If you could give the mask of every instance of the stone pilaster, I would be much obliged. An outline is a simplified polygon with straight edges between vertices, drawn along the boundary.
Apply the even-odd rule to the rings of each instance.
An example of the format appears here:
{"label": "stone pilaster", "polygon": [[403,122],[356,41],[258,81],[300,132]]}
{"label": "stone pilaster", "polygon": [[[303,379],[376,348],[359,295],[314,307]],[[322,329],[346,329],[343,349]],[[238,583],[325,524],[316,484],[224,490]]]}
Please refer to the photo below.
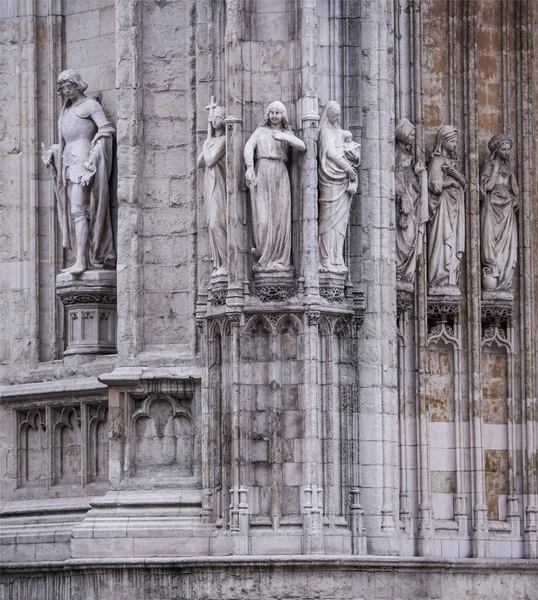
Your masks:
{"label": "stone pilaster", "polygon": [[368,254],[362,257],[367,308],[359,345],[359,399],[360,405],[359,428],[361,467],[361,483],[366,484],[361,494],[369,553],[393,554],[398,552],[395,512],[398,502],[397,478],[397,357],[396,302],[393,183],[394,147],[393,143],[394,115],[392,12],[393,2],[384,1],[373,3],[363,1],[361,5],[362,74],[361,87],[363,122],[361,180],[361,212],[364,218],[362,225],[368,238]]}

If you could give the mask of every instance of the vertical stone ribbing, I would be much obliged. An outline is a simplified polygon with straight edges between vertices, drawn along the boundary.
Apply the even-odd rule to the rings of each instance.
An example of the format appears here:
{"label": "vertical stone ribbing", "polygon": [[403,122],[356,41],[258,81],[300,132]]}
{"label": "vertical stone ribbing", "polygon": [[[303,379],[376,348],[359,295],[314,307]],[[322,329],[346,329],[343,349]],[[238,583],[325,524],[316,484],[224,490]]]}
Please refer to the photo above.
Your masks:
{"label": "vertical stone ribbing", "polygon": [[[302,134],[302,138],[306,145],[306,150],[301,159],[302,166],[300,188],[302,203],[302,231],[301,274],[305,281],[305,295],[308,304],[315,303],[318,298],[319,290],[317,174],[317,138],[319,118],[318,114],[317,81],[317,17],[315,0],[300,0],[300,21],[301,43],[300,61],[302,94],[299,100]],[[317,488],[320,484],[321,462],[320,397],[319,388],[317,384],[317,367],[319,358],[317,353],[319,313],[309,313],[304,323],[304,382],[302,391],[304,418],[303,458],[302,475],[303,548],[307,554],[323,552],[322,508],[315,501],[318,497]]]}
{"label": "vertical stone ribbing", "polygon": [[116,7],[116,35],[117,43],[116,64],[118,173],[118,226],[117,246],[118,294],[118,332],[117,345],[120,364],[134,357],[141,351],[143,343],[143,293],[142,238],[142,212],[140,204],[143,155],[143,143],[142,96],[141,87],[142,77],[139,58],[141,42],[140,29],[142,25],[140,0],[118,0]]}
{"label": "vertical stone ribbing", "polygon": [[317,183],[317,139],[319,118],[318,114],[317,79],[317,25],[316,4],[314,0],[301,0],[301,87],[302,95],[299,100],[302,134],[302,138],[306,145],[306,152],[302,153],[301,160],[301,177],[300,188],[302,200],[302,230],[301,274],[305,281],[305,295],[314,297],[311,301],[319,294],[318,222]]}
{"label": "vertical stone ribbing", "polygon": [[398,552],[393,508],[397,502],[397,335],[396,328],[394,209],[393,198],[394,176],[393,108],[394,98],[393,78],[392,1],[371,2],[364,0],[361,5],[362,72],[361,76],[363,121],[361,180],[362,186],[361,200],[362,224],[368,227],[369,243],[363,257],[364,279],[367,304],[364,325],[359,341],[360,435],[360,456],[363,486],[362,501],[365,512],[364,518],[369,552],[377,554],[392,554]]}
{"label": "vertical stone ribbing", "polygon": [[243,16],[243,0],[230,0],[227,4],[225,39],[225,95],[227,148],[226,169],[228,208],[228,305],[240,307],[243,303],[243,283],[246,278],[246,246],[245,195],[242,184],[243,178],[243,72],[242,64]]}
{"label": "vertical stone ribbing", "polygon": [[485,500],[484,460],[482,426],[481,371],[481,310],[480,295],[481,291],[480,274],[480,204],[478,191],[478,149],[477,145],[478,125],[476,66],[476,3],[470,3],[464,8],[463,23],[464,59],[463,67],[464,77],[463,96],[466,121],[465,136],[463,142],[465,161],[465,173],[467,181],[466,200],[466,255],[467,323],[469,346],[469,384],[470,418],[472,430],[472,452],[474,467],[474,499],[473,512],[472,555],[479,558],[487,555],[487,511]]}
{"label": "vertical stone ribbing", "polygon": [[[417,442],[418,528],[418,556],[432,556],[434,551],[433,545],[435,536],[429,473],[429,458],[428,423],[426,399],[427,349],[428,342],[427,323],[427,276],[426,259],[427,253],[426,238],[424,235],[422,253],[418,256],[416,277],[417,285],[417,348],[416,352],[417,370],[416,384],[417,394]],[[424,161],[424,126],[423,103],[423,63],[422,59],[423,33],[422,0],[416,0],[412,3],[413,15],[413,106],[416,131],[415,159]]]}
{"label": "vertical stone ribbing", "polygon": [[[62,247],[58,242],[58,221],[56,213],[55,198],[48,170],[44,165],[40,165],[41,169],[38,186],[40,231],[39,236],[39,289],[40,317],[39,321],[40,361],[47,361],[59,357],[63,339],[63,323],[61,307],[55,293],[54,276],[61,268]],[[59,101],[55,101],[57,76],[62,71],[62,49],[64,42],[64,19],[60,0],[55,0],[49,3],[46,21],[42,28],[46,43],[46,51],[38,53],[38,75],[40,83],[38,87],[38,97],[45,91],[46,97],[40,103],[38,131],[39,143],[43,141],[49,147],[57,137],[57,130]]]}
{"label": "vertical stone ribbing", "polygon": [[533,167],[537,162],[535,138],[535,119],[533,111],[533,104],[536,99],[536,57],[533,50],[533,31],[536,36],[537,10],[534,1],[526,1],[516,3],[517,62],[517,130],[519,161],[519,179],[521,187],[519,255],[521,279],[521,310],[524,324],[522,344],[524,351],[524,378],[523,391],[525,439],[524,456],[525,506],[524,529],[525,557],[530,558],[538,558],[538,421],[537,399],[538,395],[536,370],[537,366],[536,301],[537,254],[536,249],[536,200],[537,188],[536,171]]}

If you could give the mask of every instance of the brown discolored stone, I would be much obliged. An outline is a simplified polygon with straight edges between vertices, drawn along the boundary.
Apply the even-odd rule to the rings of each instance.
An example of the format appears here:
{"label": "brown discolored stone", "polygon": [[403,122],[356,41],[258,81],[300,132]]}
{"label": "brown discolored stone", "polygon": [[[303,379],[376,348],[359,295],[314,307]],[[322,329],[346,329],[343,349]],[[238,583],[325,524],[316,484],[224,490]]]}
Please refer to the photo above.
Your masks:
{"label": "brown discolored stone", "polygon": [[507,423],[508,419],[508,413],[507,396],[508,392],[507,375],[507,357],[503,354],[484,351],[482,358],[482,366],[483,370],[482,385],[483,411],[483,415],[485,423]]}
{"label": "brown discolored stone", "polygon": [[431,349],[429,354],[428,365],[427,404],[429,417],[431,421],[438,422],[449,422],[454,420],[455,409],[454,404],[453,369],[453,359],[449,351]]}
{"label": "brown discolored stone", "polygon": [[499,520],[499,504],[498,499],[499,495],[506,495],[508,492],[508,471],[509,463],[507,450],[486,450],[484,454],[485,458],[486,503],[488,507],[488,518],[494,520]]}

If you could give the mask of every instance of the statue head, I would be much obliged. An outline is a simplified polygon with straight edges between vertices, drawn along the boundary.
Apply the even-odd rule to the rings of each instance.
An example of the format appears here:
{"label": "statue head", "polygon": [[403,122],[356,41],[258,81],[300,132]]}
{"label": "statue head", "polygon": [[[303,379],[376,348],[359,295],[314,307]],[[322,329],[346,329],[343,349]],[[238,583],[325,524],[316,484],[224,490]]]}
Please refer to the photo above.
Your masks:
{"label": "statue head", "polygon": [[224,126],[224,120],[226,115],[226,111],[222,106],[216,105],[211,110],[209,114],[209,120],[214,130],[221,130]]}
{"label": "statue head", "polygon": [[507,135],[503,133],[500,133],[493,136],[490,140],[488,144],[488,148],[491,154],[491,158],[499,158],[503,161],[507,163],[509,155],[511,149],[513,145],[511,138]]}
{"label": "statue head", "polygon": [[330,100],[326,105],[322,114],[319,127],[327,127],[329,124],[335,126],[340,127],[341,106],[335,101]]}
{"label": "statue head", "polygon": [[442,154],[444,150],[451,157],[456,158],[456,147],[458,139],[458,131],[452,125],[444,125],[438,130],[437,135],[436,142],[433,154]]}
{"label": "statue head", "polygon": [[409,146],[413,144],[415,140],[415,127],[409,120],[404,118],[399,121],[396,126],[395,132],[395,136],[396,142],[404,146]]}
{"label": "statue head", "polygon": [[279,120],[282,129],[291,129],[288,118],[287,111],[283,103],[279,101],[275,101],[269,104],[264,115],[263,121],[261,122],[260,126],[266,126],[271,124],[276,123],[277,119]]}
{"label": "statue head", "polygon": [[72,69],[68,69],[60,73],[57,82],[57,93],[60,95],[70,99],[70,90],[77,90],[77,93],[84,93],[88,87],[88,84],[84,82],[81,76]]}
{"label": "statue head", "polygon": [[69,69],[62,71],[58,77],[57,84],[59,89],[62,84],[66,83],[70,83],[77,87],[81,92],[85,92],[88,87],[88,84],[84,82],[81,76],[72,69]]}

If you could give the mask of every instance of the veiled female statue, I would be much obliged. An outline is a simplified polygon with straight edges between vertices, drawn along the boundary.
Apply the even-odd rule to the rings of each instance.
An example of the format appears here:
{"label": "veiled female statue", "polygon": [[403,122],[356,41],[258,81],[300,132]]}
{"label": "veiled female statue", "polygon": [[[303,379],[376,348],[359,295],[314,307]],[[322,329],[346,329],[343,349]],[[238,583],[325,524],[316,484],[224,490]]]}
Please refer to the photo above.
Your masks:
{"label": "veiled female statue", "polygon": [[358,188],[357,168],[360,163],[360,145],[352,141],[350,132],[344,131],[340,126],[341,109],[337,102],[329,100],[321,117],[318,142],[319,232],[320,271],[344,275],[347,271],[343,254],[344,244],[352,199]]}
{"label": "veiled female statue", "polygon": [[465,214],[464,199],[465,179],[458,169],[456,152],[458,133],[454,127],[445,124],[438,131],[434,151],[428,165],[429,211],[428,244],[428,271],[429,293],[433,295],[460,295],[459,285],[458,287],[460,262],[465,249]]}
{"label": "veiled female statue", "polygon": [[[408,119],[401,119],[396,126],[395,173],[396,201],[396,275],[399,289],[405,289],[412,292],[415,277],[417,256],[422,252],[422,241],[428,219],[428,212],[426,168],[423,162],[418,160],[413,167],[413,148],[415,141],[415,127]],[[416,176],[420,176],[420,183]]]}
{"label": "veiled female statue", "polygon": [[250,191],[252,204],[254,247],[253,253],[257,260],[254,266],[255,271],[267,273],[291,272],[291,192],[289,176],[286,166],[288,147],[291,146],[299,151],[307,149],[304,142],[295,136],[289,123],[286,108],[281,102],[275,101],[268,106],[263,121],[253,133],[245,146],[244,153],[246,168],[246,178]]}
{"label": "veiled female statue", "polygon": [[519,188],[508,157],[513,144],[507,135],[501,133],[492,137],[488,145],[491,154],[482,165],[480,176],[481,210],[481,239],[482,281],[483,291],[512,291],[512,283],[517,261],[517,251],[518,243],[515,211],[519,208],[518,196]]}
{"label": "veiled female statue", "polygon": [[197,165],[200,169],[204,168],[204,178],[203,193],[208,225],[209,242],[213,263],[213,275],[226,275],[228,262],[227,255],[227,212],[225,156],[226,150],[225,125],[224,127],[225,109],[214,103],[213,98],[209,106],[208,133],[201,152],[198,158]]}
{"label": "veiled female statue", "polygon": [[53,173],[63,247],[75,250],[75,263],[66,270],[75,275],[80,275],[89,268],[93,269],[114,268],[116,259],[111,222],[109,181],[112,168],[114,130],[98,101],[83,94],[88,86],[74,70],[65,70],[58,77],[58,92],[65,100],[59,119],[59,142],[43,153],[43,161]]}

